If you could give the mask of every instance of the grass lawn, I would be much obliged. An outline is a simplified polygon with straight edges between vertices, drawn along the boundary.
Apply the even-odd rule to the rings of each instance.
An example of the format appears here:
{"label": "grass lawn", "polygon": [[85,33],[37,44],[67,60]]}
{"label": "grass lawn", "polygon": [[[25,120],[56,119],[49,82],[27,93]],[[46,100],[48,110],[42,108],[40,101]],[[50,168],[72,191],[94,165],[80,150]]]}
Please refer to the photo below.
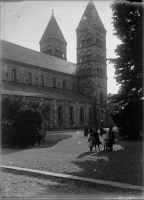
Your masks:
{"label": "grass lawn", "polygon": [[48,171],[74,175],[91,178],[126,183],[143,186],[143,141],[122,141],[117,135],[117,139],[113,152],[104,151],[102,144],[100,147],[102,151],[96,151],[90,152],[88,146],[88,138],[84,137],[82,131],[78,132],[55,134],[47,134],[46,144],[27,149],[2,149],[1,152],[2,155],[1,160],[2,165],[8,165]]}
{"label": "grass lawn", "polygon": [[55,145],[62,140],[67,139],[73,137],[71,135],[61,134],[46,134],[46,140],[44,145],[43,143],[40,145],[36,147],[40,148],[44,148],[51,147]]}

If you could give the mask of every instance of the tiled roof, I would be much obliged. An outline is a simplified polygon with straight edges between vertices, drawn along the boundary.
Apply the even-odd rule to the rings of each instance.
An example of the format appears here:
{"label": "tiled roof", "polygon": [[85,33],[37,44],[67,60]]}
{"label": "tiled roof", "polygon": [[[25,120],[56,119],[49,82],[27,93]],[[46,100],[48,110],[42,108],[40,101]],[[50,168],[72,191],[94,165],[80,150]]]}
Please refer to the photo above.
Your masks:
{"label": "tiled roof", "polygon": [[82,94],[78,92],[67,90],[63,90],[54,88],[50,88],[42,86],[37,86],[26,84],[14,82],[8,81],[2,81],[2,88],[1,93],[4,94],[16,95],[25,96],[31,96],[45,98],[55,99],[68,100],[80,102],[88,102],[92,103],[92,101]]}
{"label": "tiled roof", "polygon": [[26,48],[9,42],[2,40],[0,45],[1,47],[1,57],[7,59],[11,60],[16,61],[27,64],[53,70],[60,72],[69,74],[74,75],[76,75],[76,64],[72,63],[62,59],[52,56],[42,53]]}
{"label": "tiled roof", "polygon": [[45,41],[49,39],[54,38],[66,43],[66,41],[62,33],[56,20],[54,16],[52,14],[52,16],[46,28],[42,37],[40,41],[41,42]]}
{"label": "tiled roof", "polygon": [[83,15],[77,28],[78,29],[84,29],[92,27],[90,26],[94,24],[99,27],[105,31],[106,31],[106,30],[101,20],[97,11],[93,2],[91,1],[90,0],[85,10]]}

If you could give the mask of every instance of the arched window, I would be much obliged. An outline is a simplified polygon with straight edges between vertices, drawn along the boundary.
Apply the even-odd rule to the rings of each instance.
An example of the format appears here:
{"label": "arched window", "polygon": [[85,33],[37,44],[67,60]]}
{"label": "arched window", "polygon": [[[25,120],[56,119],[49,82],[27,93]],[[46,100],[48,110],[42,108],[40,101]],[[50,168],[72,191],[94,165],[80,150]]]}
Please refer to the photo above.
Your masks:
{"label": "arched window", "polygon": [[62,49],[59,48],[61,47],[57,46],[55,52],[55,56],[62,58],[64,58],[64,50]]}
{"label": "arched window", "polygon": [[83,62],[84,62],[85,58],[85,53],[83,51],[80,55],[80,63]]}
{"label": "arched window", "polygon": [[67,81],[63,80],[63,89],[66,89],[66,82]]}
{"label": "arched window", "polygon": [[63,119],[63,110],[61,105],[59,106],[58,107],[58,121],[61,121],[62,123]]}
{"label": "arched window", "polygon": [[101,38],[101,47],[104,48],[105,48],[105,41],[103,35]]}
{"label": "arched window", "polygon": [[90,61],[92,58],[92,53],[93,52],[89,51],[86,53],[87,61]]}
{"label": "arched window", "polygon": [[81,47],[85,46],[85,37],[83,36],[81,36],[80,41],[80,47]]}
{"label": "arched window", "polygon": [[32,77],[31,73],[28,73],[28,83],[31,84],[32,84]]}
{"label": "arched window", "polygon": [[100,57],[100,60],[103,64],[104,62],[104,57],[103,53]]}
{"label": "arched window", "polygon": [[92,121],[92,108],[90,106],[89,111],[89,121]]}
{"label": "arched window", "polygon": [[100,95],[100,104],[103,105],[104,99],[103,92],[101,90]]}
{"label": "arched window", "polygon": [[56,78],[53,78],[53,87],[56,87]]}
{"label": "arched window", "polygon": [[97,56],[97,60],[100,61],[100,56],[98,52]]}
{"label": "arched window", "polygon": [[86,44],[89,45],[90,45],[92,41],[92,37],[89,33],[86,38]]}
{"label": "arched window", "polygon": [[73,91],[75,89],[75,85],[73,81]]}
{"label": "arched window", "polygon": [[47,53],[50,55],[52,55],[52,46],[49,45],[47,48]]}
{"label": "arched window", "polygon": [[12,81],[16,81],[16,70],[14,68],[12,71]]}
{"label": "arched window", "polygon": [[72,105],[70,108],[70,121],[73,122],[74,120],[74,109]]}
{"label": "arched window", "polygon": [[44,85],[44,77],[45,76],[41,75],[41,83],[43,87]]}
{"label": "arched window", "polygon": [[101,44],[101,42],[99,34],[97,34],[96,39],[96,43],[99,47]]}
{"label": "arched window", "polygon": [[84,122],[84,107],[81,107],[80,110],[80,122]]}

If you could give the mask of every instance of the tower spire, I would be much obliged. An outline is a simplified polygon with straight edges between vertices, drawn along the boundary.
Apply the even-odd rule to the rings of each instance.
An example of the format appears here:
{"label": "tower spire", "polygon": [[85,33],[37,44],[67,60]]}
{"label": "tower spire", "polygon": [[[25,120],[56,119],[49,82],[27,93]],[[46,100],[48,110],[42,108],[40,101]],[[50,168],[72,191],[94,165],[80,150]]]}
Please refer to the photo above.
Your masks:
{"label": "tower spire", "polygon": [[54,16],[54,10],[52,8],[52,16]]}

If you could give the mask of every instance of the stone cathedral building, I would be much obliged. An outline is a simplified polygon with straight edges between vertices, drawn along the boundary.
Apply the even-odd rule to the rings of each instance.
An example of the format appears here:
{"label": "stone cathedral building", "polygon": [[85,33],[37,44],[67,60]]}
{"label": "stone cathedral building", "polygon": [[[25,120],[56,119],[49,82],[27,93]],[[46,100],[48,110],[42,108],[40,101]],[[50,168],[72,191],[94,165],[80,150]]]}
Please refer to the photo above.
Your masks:
{"label": "stone cathedral building", "polygon": [[44,101],[49,102],[52,106],[53,117],[51,125],[51,129],[66,129],[83,128],[86,124],[91,125],[96,125],[98,129],[101,126],[106,126],[107,118],[106,106],[107,90],[107,78],[106,55],[106,31],[93,2],[90,0],[80,21],[76,30],[77,38],[77,63],[75,64],[67,61],[67,43],[55,18],[53,12],[49,22],[40,40],[40,52],[35,51],[9,42],[2,40],[1,43],[1,54],[2,76],[1,86],[2,88],[2,95],[22,96],[26,98],[36,99],[39,101]]}

